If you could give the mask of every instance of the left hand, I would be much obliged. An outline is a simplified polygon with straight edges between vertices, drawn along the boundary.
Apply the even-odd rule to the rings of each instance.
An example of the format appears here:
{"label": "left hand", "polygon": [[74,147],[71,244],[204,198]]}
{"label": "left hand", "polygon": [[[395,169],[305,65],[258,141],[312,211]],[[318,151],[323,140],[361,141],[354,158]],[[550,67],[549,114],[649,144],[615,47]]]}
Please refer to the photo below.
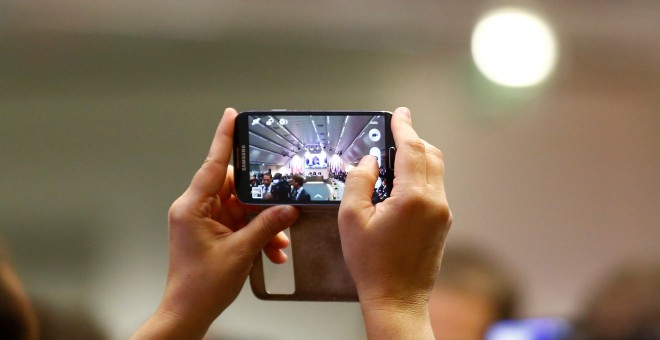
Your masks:
{"label": "left hand", "polygon": [[194,176],[188,189],[172,205],[169,212],[170,236],[170,254],[168,276],[165,293],[157,312],[134,336],[134,338],[201,338],[215,318],[235,300],[250,272],[254,258],[263,250],[273,263],[284,263],[287,257],[281,249],[288,246],[289,240],[282,231],[291,225],[297,219],[298,213],[293,206],[276,206],[264,210],[246,225],[248,207],[238,200],[234,191],[233,169],[229,164],[232,149],[234,124],[237,113],[234,109],[226,109],[217,130],[206,161]]}

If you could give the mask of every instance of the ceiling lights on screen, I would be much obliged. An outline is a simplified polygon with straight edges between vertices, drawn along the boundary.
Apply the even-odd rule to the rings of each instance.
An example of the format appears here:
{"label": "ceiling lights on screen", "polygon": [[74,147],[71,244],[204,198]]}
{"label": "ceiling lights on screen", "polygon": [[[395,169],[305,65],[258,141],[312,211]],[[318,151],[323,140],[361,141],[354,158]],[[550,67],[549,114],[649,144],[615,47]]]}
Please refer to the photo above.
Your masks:
{"label": "ceiling lights on screen", "polygon": [[490,80],[501,85],[513,87],[526,87],[539,84],[547,78],[555,67],[557,56],[557,44],[552,29],[541,19],[525,10],[509,8],[497,10],[489,13],[480,20],[474,30],[471,43],[473,58],[479,70]]}

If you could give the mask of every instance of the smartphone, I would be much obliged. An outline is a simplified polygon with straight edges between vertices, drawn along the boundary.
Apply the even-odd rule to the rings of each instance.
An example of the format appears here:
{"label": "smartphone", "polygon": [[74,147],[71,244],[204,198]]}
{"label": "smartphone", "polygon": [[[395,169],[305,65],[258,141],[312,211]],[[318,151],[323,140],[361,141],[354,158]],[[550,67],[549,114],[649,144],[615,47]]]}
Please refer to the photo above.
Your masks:
{"label": "smartphone", "polygon": [[339,205],[342,199],[346,176],[365,155],[375,156],[379,166],[379,175],[372,194],[372,203],[377,203],[389,197],[394,176],[394,158],[396,150],[390,126],[391,113],[386,111],[300,111],[272,110],[241,112],[236,119],[234,137],[234,179],[238,200],[248,204]]}

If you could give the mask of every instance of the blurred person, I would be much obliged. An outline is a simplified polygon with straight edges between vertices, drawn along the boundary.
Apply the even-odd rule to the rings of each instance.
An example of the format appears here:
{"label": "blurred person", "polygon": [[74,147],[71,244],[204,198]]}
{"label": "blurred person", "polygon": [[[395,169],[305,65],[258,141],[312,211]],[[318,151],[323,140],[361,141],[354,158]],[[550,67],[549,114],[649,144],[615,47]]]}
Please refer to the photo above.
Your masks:
{"label": "blurred person", "polygon": [[654,263],[632,263],[617,267],[607,274],[605,278],[597,283],[592,295],[588,298],[577,322],[575,340],[660,340],[660,262]]}
{"label": "blurred person", "polygon": [[0,339],[30,340],[35,339],[60,340],[102,340],[107,338],[103,330],[87,311],[76,308],[63,308],[59,306],[54,306],[40,299],[32,300],[25,292],[16,273],[12,267],[8,258],[7,252],[2,250],[2,246],[0,243]]}
{"label": "blurred person", "polygon": [[[365,156],[347,177],[344,198],[339,209],[338,222],[342,248],[347,267],[356,285],[367,334],[370,339],[399,338],[433,339],[427,300],[438,272],[444,242],[452,220],[444,190],[444,165],[442,152],[419,138],[413,129],[408,108],[398,108],[392,116],[392,131],[398,148],[396,161],[397,177],[390,199],[373,206],[371,192],[378,178],[377,160],[371,156]],[[297,208],[288,205],[274,206],[263,210],[251,221],[246,221],[248,211],[261,208],[243,205],[233,193],[234,179],[230,161],[236,110],[227,108],[218,127],[206,161],[194,176],[188,189],[173,203],[169,213],[170,235],[170,255],[166,288],[160,304],[152,316],[133,335],[133,339],[201,339],[211,323],[235,300],[249,274],[254,259],[262,250],[273,263],[284,263],[287,255],[281,250],[289,244],[283,231],[298,218]]]}
{"label": "blurred person", "polygon": [[0,243],[0,338],[7,339],[21,339],[30,340],[37,339],[39,330],[38,321],[34,308],[17,275],[10,263],[8,253]]}
{"label": "blurred person", "polygon": [[517,283],[514,277],[490,255],[475,247],[460,246],[456,247],[447,247],[443,255],[441,268],[429,302],[429,310],[434,333],[437,339],[468,340],[483,339],[489,327],[495,322],[513,318],[519,300]]}
{"label": "blurred person", "polygon": [[298,175],[293,176],[291,200],[294,202],[306,203],[311,202],[311,197],[309,193],[303,188],[304,178]]}
{"label": "blurred person", "polygon": [[272,176],[270,173],[264,173],[262,176],[261,184],[260,186],[262,190],[262,194],[266,199],[268,192],[269,194],[271,190]]}
{"label": "blurred person", "polygon": [[38,299],[34,299],[34,305],[39,322],[39,338],[46,340],[102,340],[109,338],[89,311],[83,308],[73,306],[69,307],[52,304]]}
{"label": "blurred person", "polygon": [[276,202],[287,202],[291,201],[291,186],[288,181],[284,179],[281,173],[276,173],[273,177],[272,186],[272,190],[271,190],[273,198]]}

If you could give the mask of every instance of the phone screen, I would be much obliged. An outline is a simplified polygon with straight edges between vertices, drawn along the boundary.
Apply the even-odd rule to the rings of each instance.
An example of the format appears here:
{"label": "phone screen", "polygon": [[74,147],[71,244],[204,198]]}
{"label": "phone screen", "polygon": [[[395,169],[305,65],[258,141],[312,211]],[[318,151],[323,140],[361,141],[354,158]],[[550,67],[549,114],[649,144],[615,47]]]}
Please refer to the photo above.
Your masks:
{"label": "phone screen", "polygon": [[235,138],[236,151],[235,162],[235,180],[239,199],[247,203],[264,204],[338,204],[342,198],[347,174],[366,155],[372,155],[378,160],[379,175],[374,187],[372,201],[376,203],[386,199],[390,194],[393,175],[390,159],[390,149],[394,147],[389,126],[391,113],[385,112],[302,112],[296,111],[278,112],[268,111],[264,112],[243,112],[237,118]]}

